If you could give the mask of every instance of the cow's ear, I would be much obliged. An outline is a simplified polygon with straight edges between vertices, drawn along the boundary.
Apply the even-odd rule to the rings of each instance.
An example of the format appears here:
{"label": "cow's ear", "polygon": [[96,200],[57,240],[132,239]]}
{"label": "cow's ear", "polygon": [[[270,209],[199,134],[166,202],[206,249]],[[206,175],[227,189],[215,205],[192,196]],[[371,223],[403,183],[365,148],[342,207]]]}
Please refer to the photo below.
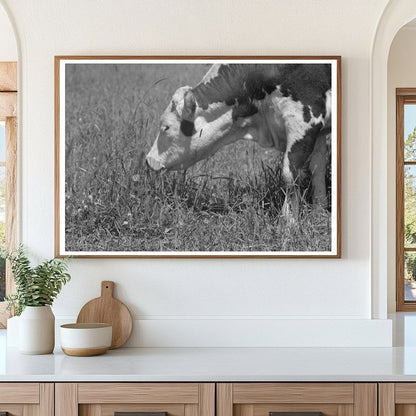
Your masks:
{"label": "cow's ear", "polygon": [[196,101],[193,92],[190,90],[185,92],[184,99],[184,104],[182,114],[182,118],[180,128],[183,134],[188,137],[192,136],[195,132],[194,121],[195,117],[196,105]]}
{"label": "cow's ear", "polygon": [[182,118],[184,120],[191,121],[195,120],[194,119],[196,108],[196,101],[193,92],[190,90],[185,93],[184,98],[184,105],[183,109]]}

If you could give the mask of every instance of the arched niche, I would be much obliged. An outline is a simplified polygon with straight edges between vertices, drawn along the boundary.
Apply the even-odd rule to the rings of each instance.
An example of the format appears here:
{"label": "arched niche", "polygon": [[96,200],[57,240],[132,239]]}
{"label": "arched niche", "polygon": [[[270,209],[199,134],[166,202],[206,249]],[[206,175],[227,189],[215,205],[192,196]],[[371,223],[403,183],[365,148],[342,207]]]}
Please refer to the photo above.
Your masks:
{"label": "arched niche", "polygon": [[416,3],[412,0],[390,1],[381,17],[375,34],[371,56],[371,83],[370,87],[371,103],[371,133],[372,155],[371,160],[372,184],[371,188],[372,220],[371,252],[372,256],[371,266],[372,282],[372,317],[376,319],[387,319],[388,282],[391,282],[393,266],[395,260],[394,240],[391,244],[391,239],[396,237],[392,234],[391,222],[395,217],[395,199],[391,184],[395,179],[395,171],[389,170],[388,141],[396,139],[388,136],[388,58],[391,45],[398,31],[405,25],[416,17]]}

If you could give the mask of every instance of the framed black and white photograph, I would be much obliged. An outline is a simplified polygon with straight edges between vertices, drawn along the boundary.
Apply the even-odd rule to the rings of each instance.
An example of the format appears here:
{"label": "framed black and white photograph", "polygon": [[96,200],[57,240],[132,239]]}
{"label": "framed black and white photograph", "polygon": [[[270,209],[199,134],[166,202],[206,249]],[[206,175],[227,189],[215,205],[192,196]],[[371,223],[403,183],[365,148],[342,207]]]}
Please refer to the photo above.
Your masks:
{"label": "framed black and white photograph", "polygon": [[336,57],[109,57],[59,56],[55,58],[55,128],[56,136],[55,256],[164,257],[340,257],[340,212],[341,58]]}

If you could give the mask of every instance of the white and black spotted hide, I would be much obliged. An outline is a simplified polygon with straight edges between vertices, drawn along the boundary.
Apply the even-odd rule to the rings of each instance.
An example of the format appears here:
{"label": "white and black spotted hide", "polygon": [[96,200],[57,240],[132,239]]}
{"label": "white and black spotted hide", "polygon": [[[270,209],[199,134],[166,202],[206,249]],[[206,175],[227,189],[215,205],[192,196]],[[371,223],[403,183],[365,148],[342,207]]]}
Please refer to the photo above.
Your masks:
{"label": "white and black spotted hide", "polygon": [[[198,161],[207,158],[223,146],[241,139],[255,140],[262,147],[275,147],[283,153],[282,162],[282,171],[287,190],[287,195],[297,195],[293,191],[297,176],[305,168],[311,172],[314,204],[326,208],[328,204],[325,180],[327,161],[327,138],[331,133],[331,64],[214,64],[196,87],[180,87],[172,97],[172,101],[161,117],[160,132],[146,158],[148,165],[155,170],[167,169],[174,170],[186,169]],[[288,211],[296,211],[297,202],[287,202]]]}

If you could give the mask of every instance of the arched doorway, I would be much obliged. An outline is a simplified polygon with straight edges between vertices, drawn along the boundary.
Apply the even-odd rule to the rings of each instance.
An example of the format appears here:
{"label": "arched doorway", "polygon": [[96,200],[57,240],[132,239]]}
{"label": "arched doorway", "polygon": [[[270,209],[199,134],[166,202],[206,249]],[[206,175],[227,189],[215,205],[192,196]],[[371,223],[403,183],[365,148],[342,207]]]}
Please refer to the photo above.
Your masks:
{"label": "arched doorway", "polygon": [[387,303],[388,293],[393,290],[391,276],[395,266],[395,227],[391,225],[395,223],[395,171],[388,153],[390,136],[388,138],[388,60],[390,48],[394,38],[401,27],[416,17],[416,5],[414,0],[397,0],[388,4],[380,20],[374,39],[371,60],[371,111],[372,121],[371,125],[372,151],[371,167],[372,175],[372,227],[371,246],[372,262],[372,317],[378,319],[385,319],[387,315]]}

